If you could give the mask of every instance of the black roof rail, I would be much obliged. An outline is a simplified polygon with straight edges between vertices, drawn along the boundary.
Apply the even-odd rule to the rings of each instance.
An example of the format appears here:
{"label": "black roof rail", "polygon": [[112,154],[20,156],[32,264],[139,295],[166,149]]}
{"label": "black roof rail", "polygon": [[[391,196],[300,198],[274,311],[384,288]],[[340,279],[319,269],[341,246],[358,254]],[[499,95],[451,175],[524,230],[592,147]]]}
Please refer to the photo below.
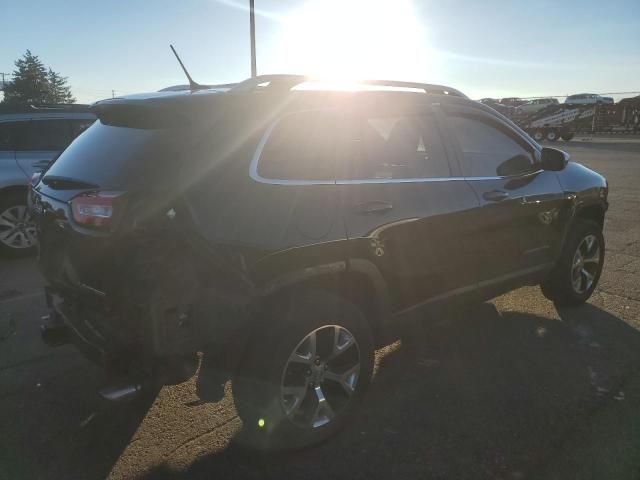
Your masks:
{"label": "black roof rail", "polygon": [[36,112],[40,113],[65,111],[72,112],[89,112],[89,105],[83,104],[30,104],[12,105],[0,104],[0,113],[32,113]]}
{"label": "black roof rail", "polygon": [[[274,75],[262,75],[254,77],[239,83],[230,91],[252,91],[264,86],[270,90],[287,91],[307,81],[322,81],[303,75],[272,74]],[[361,80],[354,83],[365,85],[371,85],[385,87],[392,87],[418,89],[424,91],[428,94],[437,94],[448,95],[465,98],[469,98],[464,94],[456,89],[442,85],[400,81],[386,80]]]}

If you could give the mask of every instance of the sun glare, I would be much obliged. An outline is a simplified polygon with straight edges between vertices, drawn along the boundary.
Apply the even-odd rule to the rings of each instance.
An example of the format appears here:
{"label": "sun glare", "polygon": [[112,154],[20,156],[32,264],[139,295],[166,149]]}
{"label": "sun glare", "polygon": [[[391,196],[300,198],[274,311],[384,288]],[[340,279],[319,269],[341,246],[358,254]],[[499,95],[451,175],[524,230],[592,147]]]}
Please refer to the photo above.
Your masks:
{"label": "sun glare", "polygon": [[288,66],[287,70],[310,75],[321,79],[353,80],[372,78],[419,80],[428,75],[430,57],[424,30],[410,0],[309,0],[302,7],[288,15],[284,22],[277,52],[278,62]]}

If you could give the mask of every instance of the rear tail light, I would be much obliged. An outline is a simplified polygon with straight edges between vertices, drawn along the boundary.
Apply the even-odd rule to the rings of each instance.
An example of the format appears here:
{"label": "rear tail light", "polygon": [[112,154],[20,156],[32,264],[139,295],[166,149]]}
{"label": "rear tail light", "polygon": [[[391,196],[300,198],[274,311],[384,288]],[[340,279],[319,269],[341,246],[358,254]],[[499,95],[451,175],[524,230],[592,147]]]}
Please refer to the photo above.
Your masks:
{"label": "rear tail light", "polygon": [[116,211],[116,200],[123,192],[95,192],[93,193],[86,193],[75,197],[71,200],[71,204],[74,220],[79,224],[86,227],[104,230],[110,230],[113,224],[114,214]]}

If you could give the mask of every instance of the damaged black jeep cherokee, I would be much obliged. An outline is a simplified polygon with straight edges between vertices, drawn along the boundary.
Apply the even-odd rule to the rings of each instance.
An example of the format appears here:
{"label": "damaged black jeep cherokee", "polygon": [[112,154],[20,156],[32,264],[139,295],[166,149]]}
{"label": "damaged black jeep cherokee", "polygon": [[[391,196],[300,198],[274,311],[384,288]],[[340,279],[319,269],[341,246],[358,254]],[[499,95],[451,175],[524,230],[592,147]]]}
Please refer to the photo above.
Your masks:
{"label": "damaged black jeep cherokee", "polygon": [[541,284],[544,295],[558,303],[574,305],[586,301],[596,287],[604,261],[603,227],[608,190],[605,178],[573,161],[562,151],[541,147],[505,117],[450,88],[435,85],[373,81],[333,91],[301,77],[275,75],[246,80],[227,91],[211,89],[150,94],[100,101],[91,108],[99,120],[75,140],[33,186],[29,198],[40,241],[39,265],[48,282],[46,297],[52,313],[42,335],[50,345],[74,341],[86,355],[105,365],[119,386],[107,385],[103,395],[114,399],[167,380],[167,374],[196,363],[198,351],[234,367],[233,393],[244,424],[267,448],[315,444],[340,428],[355,409],[371,379],[375,346],[383,343],[397,320],[427,311],[452,300],[485,300],[523,285]]}

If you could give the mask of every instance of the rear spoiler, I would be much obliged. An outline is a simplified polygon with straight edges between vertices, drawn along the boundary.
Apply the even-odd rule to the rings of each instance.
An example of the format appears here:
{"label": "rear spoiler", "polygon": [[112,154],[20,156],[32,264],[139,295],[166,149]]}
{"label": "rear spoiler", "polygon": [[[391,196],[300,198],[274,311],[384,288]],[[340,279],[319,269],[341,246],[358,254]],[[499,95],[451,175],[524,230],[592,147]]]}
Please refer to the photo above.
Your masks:
{"label": "rear spoiler", "polygon": [[102,123],[107,125],[123,127],[147,129],[158,129],[185,126],[190,123],[188,117],[179,113],[178,111],[159,105],[151,103],[126,103],[97,103],[91,106],[90,111],[97,116]]}

